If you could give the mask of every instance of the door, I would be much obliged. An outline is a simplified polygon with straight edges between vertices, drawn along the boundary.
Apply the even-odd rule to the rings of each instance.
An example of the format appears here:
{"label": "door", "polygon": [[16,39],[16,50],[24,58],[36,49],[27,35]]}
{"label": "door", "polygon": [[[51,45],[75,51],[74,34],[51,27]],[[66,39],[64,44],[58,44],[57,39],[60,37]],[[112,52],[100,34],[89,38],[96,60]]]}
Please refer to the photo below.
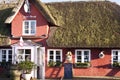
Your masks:
{"label": "door", "polygon": [[39,79],[44,80],[45,78],[45,47],[40,47],[37,52],[38,52],[37,55],[37,79]]}
{"label": "door", "polygon": [[65,63],[64,66],[64,79],[72,79],[72,63]]}

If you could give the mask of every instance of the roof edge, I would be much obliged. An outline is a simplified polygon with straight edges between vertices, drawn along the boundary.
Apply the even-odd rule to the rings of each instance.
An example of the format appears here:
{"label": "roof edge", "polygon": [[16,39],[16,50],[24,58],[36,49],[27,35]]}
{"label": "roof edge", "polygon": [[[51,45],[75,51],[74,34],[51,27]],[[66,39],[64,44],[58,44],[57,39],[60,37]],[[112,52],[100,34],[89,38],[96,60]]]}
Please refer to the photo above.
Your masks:
{"label": "roof edge", "polygon": [[12,22],[12,21],[15,17],[19,11],[22,6],[24,2],[24,0],[19,0],[18,5],[16,5],[15,9],[14,7],[10,15],[5,21],[5,23],[9,23],[8,24]]}
{"label": "roof edge", "polygon": [[39,0],[30,0],[35,4],[37,5],[35,5],[42,14],[47,20],[48,22],[54,24],[52,25],[57,25],[56,22],[52,16],[49,10],[45,4]]}

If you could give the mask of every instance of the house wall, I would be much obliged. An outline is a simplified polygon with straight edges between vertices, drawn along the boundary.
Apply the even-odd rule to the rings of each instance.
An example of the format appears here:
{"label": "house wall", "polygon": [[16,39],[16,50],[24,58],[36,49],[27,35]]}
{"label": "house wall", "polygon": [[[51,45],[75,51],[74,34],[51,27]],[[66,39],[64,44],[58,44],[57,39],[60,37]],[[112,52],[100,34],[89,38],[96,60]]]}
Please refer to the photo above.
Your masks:
{"label": "house wall", "polygon": [[[111,63],[111,50],[113,49],[90,49],[91,51],[91,62],[90,60],[91,64],[91,67],[87,68],[78,68],[74,67],[75,59],[75,49],[62,49],[63,51],[63,57],[62,55],[63,59],[63,66],[58,68],[54,67],[48,67],[47,64],[47,52],[46,55],[46,72],[45,70],[46,74],[46,78],[56,78],[63,77],[64,75],[64,64],[66,63],[65,58],[66,56],[64,55],[68,52],[66,51],[71,51],[72,53],[73,72],[73,76],[118,76],[116,77],[120,76],[120,69],[118,68],[112,68]],[[103,58],[99,58],[99,56],[98,56],[101,51],[104,51],[105,57]]]}
{"label": "house wall", "polygon": [[[33,40],[37,41],[39,39],[40,40],[39,38],[40,38],[40,36],[44,35],[48,35],[48,32],[49,28],[48,24],[46,20],[43,16],[39,10],[38,12],[38,10],[35,6],[34,4],[30,3],[30,8],[31,12],[29,13],[25,13],[23,6],[21,8],[15,17],[12,22],[11,33],[13,37],[15,37],[26,36],[22,34],[23,30],[22,32],[23,22],[25,20],[36,20],[37,25],[35,26],[37,26],[36,29],[36,34],[31,36],[30,34],[29,37],[39,37],[38,39],[35,40],[35,39]],[[11,42],[14,43],[16,40],[15,39]]]}

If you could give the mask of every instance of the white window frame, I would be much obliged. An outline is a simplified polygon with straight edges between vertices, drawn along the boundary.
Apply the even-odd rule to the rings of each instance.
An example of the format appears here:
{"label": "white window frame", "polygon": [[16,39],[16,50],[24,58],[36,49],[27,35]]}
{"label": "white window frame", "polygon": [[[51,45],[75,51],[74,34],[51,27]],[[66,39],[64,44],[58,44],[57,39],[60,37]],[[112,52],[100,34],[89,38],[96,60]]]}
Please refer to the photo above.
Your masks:
{"label": "white window frame", "polygon": [[118,49],[114,50],[112,50],[111,53],[111,57],[112,55],[111,60],[112,62],[111,63],[113,64],[113,57],[114,57],[113,53],[114,51],[118,51],[118,61],[116,62],[120,62],[120,50]]}
{"label": "white window frame", "polygon": [[[36,20],[24,20],[23,22],[23,26],[22,30],[23,28],[22,34],[25,35],[35,35],[36,33],[36,23],[37,25]],[[31,31],[31,23],[34,22],[35,22],[35,32],[33,34]],[[25,22],[28,22],[29,24],[28,28],[29,26],[28,30],[29,28],[29,33],[25,33]]]}
{"label": "white window frame", "polygon": [[84,59],[84,51],[89,51],[89,63],[91,60],[91,51],[88,49],[76,49],[75,52],[75,63],[77,63],[77,51],[81,51],[81,57],[82,55],[81,60],[82,58],[81,62],[84,63],[85,62]]}
{"label": "white window frame", "polygon": [[48,49],[47,51],[48,55],[47,53],[47,59],[48,61],[47,62],[51,61],[50,60],[50,51],[53,51],[53,61],[56,62],[56,51],[60,51],[60,57],[61,55],[60,60],[62,63],[62,49]]}
{"label": "white window frame", "polygon": [[[2,52],[4,50],[6,51],[6,60],[5,60],[7,62],[9,61],[9,50],[11,50],[12,51],[12,49],[1,49],[1,62],[2,62],[2,56],[3,55]],[[12,62],[12,59],[11,59],[11,62]],[[12,53],[11,56],[12,56]],[[13,58],[13,57],[12,57]]]}

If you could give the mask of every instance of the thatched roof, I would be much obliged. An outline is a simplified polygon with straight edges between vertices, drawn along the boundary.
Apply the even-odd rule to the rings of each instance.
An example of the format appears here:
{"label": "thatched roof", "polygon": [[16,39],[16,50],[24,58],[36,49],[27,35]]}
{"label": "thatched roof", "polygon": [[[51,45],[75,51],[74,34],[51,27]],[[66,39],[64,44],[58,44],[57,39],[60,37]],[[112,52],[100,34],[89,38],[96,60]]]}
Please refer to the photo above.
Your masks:
{"label": "thatched roof", "polygon": [[[45,4],[43,3],[39,0],[28,0],[31,2],[35,5],[42,14],[46,19],[50,25],[56,25],[56,24],[54,19],[51,15]],[[11,14],[10,15],[6,20],[5,23],[11,23],[14,18],[18,12],[21,8],[24,3],[25,0],[19,0],[18,3],[18,5],[13,9]]]}
{"label": "thatched roof", "polygon": [[52,26],[51,29],[50,34],[48,39],[47,42],[48,46],[53,47],[109,47],[120,47],[120,6],[115,3],[110,2],[106,1],[102,1],[104,2],[64,2],[52,3],[48,3],[46,4],[52,15],[55,18],[56,22],[60,27],[57,27],[55,30]]}
{"label": "thatched roof", "polygon": [[0,46],[1,46],[5,45],[3,46],[10,44],[10,41],[8,37],[6,36],[10,36],[10,29],[9,25],[4,24],[4,23],[6,19],[10,14],[15,5],[16,4],[0,4]]}

